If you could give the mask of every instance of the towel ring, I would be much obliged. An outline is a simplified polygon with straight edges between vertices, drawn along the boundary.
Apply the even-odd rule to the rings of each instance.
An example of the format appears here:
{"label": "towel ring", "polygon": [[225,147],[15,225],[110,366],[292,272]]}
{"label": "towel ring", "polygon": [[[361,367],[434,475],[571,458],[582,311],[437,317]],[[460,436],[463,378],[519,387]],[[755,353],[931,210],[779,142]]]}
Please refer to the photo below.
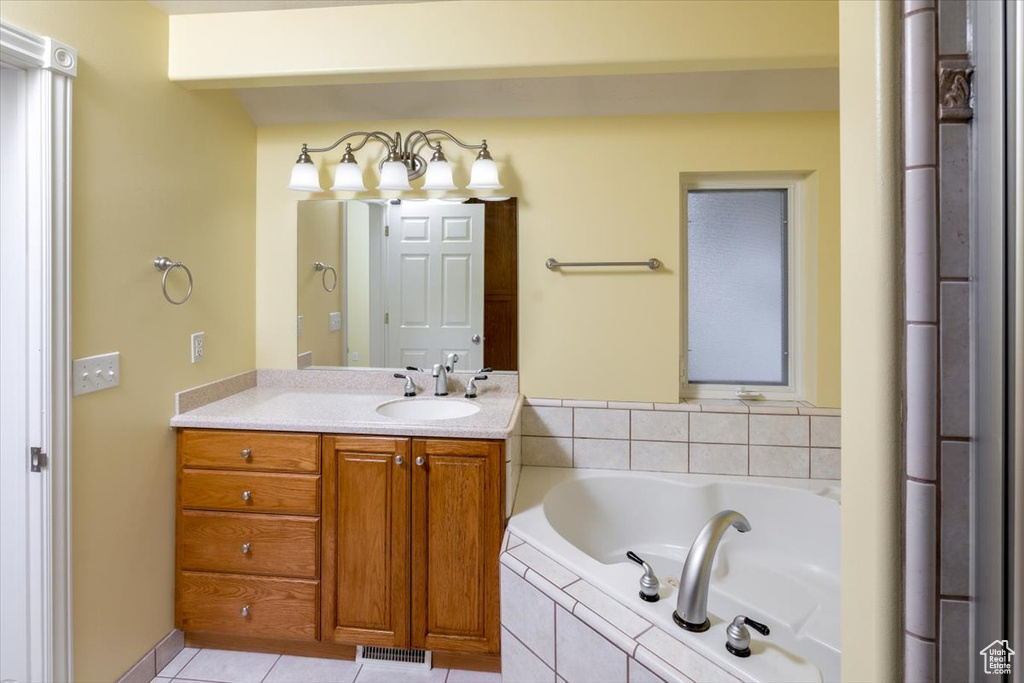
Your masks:
{"label": "towel ring", "polygon": [[[163,272],[162,280],[161,284],[163,295],[168,302],[174,305],[179,305],[183,304],[189,300],[193,290],[193,277],[189,269],[181,262],[175,262],[165,256],[154,259],[153,263],[155,268]],[[188,278],[188,288],[186,293],[181,300],[175,300],[168,294],[167,287],[167,278],[169,273],[176,268],[180,268],[184,270]]]}
{"label": "towel ring", "polygon": [[[334,291],[338,283],[337,273],[333,267],[316,260],[314,264],[315,271],[322,273],[322,287],[329,293]],[[326,278],[329,271],[332,275],[333,278],[331,287],[327,287]]]}

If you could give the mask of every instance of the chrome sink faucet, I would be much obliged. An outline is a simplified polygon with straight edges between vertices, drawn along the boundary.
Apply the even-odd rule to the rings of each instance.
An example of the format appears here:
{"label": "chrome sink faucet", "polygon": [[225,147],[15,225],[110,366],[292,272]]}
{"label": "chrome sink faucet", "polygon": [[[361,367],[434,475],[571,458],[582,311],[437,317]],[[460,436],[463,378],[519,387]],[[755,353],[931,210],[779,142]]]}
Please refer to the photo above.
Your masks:
{"label": "chrome sink faucet", "polygon": [[683,566],[679,582],[677,605],[673,618],[676,624],[689,631],[702,632],[708,630],[710,622],[707,616],[707,601],[714,558],[720,542],[727,530],[732,526],[742,533],[750,531],[752,526],[742,514],[733,510],[725,510],[712,516],[694,540]]}
{"label": "chrome sink faucet", "polygon": [[448,353],[445,364],[434,364],[432,370],[432,375],[435,379],[435,396],[447,396],[449,392],[448,393],[447,374],[454,371],[455,363],[459,360],[459,356],[455,353]]}

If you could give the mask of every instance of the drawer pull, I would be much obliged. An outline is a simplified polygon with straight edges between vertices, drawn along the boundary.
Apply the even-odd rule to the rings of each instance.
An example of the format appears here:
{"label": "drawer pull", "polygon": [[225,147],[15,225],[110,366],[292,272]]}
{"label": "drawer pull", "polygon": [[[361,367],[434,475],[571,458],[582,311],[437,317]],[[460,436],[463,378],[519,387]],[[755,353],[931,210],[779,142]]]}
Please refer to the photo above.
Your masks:
{"label": "drawer pull", "polygon": [[241,496],[243,501],[247,502],[251,500],[252,496],[251,492],[249,491],[243,491]]}
{"label": "drawer pull", "polygon": [[251,549],[251,544],[248,542],[241,544],[241,550],[242,554],[249,554]]}
{"label": "drawer pull", "polygon": [[248,449],[243,449],[241,452],[241,457],[246,460],[252,459],[251,458],[252,453],[251,449],[246,448]]}
{"label": "drawer pull", "polygon": [[250,609],[249,605],[246,605],[241,608],[240,613],[241,617],[249,617],[250,613]]}

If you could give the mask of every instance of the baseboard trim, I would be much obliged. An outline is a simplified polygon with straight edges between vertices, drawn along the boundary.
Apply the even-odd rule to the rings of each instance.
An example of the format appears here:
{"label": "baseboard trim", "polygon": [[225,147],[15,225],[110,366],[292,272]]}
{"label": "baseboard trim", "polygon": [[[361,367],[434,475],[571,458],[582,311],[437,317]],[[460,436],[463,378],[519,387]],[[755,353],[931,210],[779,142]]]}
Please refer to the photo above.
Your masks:
{"label": "baseboard trim", "polygon": [[[354,660],[356,656],[356,646],[326,642],[312,641],[291,641],[269,638],[200,632],[189,632],[185,637],[185,643],[188,647],[233,650],[314,657]],[[435,650],[432,652],[434,668],[454,668],[479,671],[500,672],[501,668],[500,654],[468,653],[460,653]]]}
{"label": "baseboard trim", "polygon": [[185,645],[184,633],[177,629],[173,629],[140,658],[127,672],[117,679],[117,683],[148,683],[172,660],[182,651]]}

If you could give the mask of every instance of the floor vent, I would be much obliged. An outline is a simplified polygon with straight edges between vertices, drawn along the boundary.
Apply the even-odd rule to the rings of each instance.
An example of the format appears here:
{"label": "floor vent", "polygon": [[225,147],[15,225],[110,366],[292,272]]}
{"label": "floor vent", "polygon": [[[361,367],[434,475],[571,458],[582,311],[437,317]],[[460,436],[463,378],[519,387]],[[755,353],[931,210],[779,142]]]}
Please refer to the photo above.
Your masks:
{"label": "floor vent", "polygon": [[356,663],[396,665],[409,668],[422,669],[431,669],[431,652],[425,650],[375,646],[357,646]]}

